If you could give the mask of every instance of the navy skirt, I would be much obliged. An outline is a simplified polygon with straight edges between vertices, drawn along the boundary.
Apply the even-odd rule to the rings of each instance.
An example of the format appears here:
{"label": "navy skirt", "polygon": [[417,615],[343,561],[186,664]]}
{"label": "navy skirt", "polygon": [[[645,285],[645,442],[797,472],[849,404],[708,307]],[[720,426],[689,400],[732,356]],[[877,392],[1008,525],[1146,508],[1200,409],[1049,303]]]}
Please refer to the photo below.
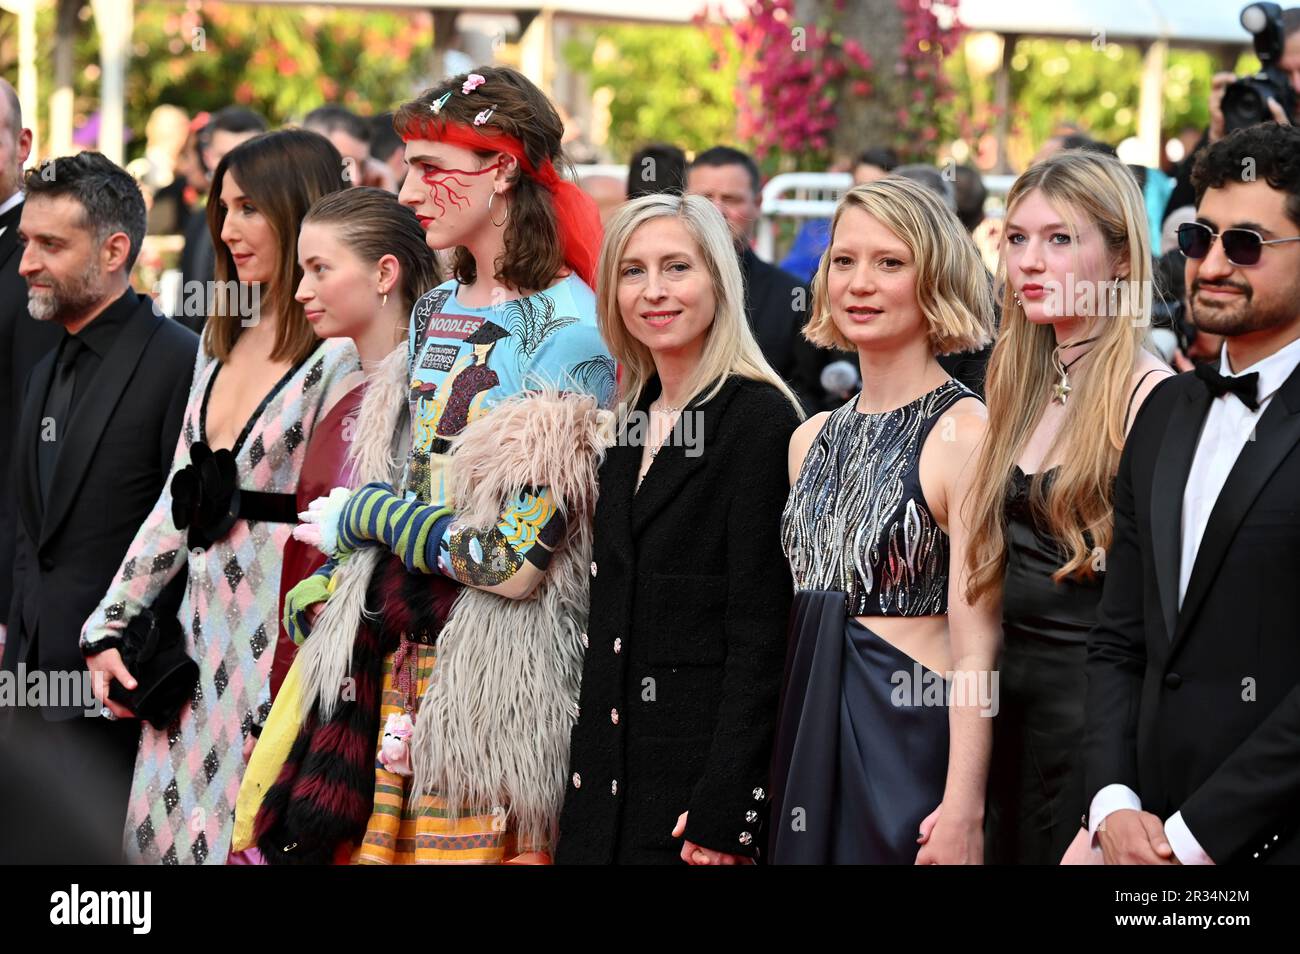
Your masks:
{"label": "navy skirt", "polygon": [[799,591],[794,602],[790,648],[771,777],[773,794],[769,849],[773,864],[914,864],[920,822],[941,803],[946,779],[949,737],[947,682],[848,615],[843,592]]}

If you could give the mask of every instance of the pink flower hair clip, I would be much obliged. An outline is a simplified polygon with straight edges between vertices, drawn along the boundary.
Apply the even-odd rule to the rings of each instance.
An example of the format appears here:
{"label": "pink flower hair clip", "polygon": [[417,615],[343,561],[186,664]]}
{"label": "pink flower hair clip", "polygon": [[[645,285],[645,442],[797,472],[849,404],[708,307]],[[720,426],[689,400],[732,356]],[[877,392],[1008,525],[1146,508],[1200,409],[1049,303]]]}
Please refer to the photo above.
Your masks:
{"label": "pink flower hair clip", "polygon": [[479,74],[471,73],[467,77],[462,86],[462,93],[467,95],[471,93],[486,82],[485,77]]}
{"label": "pink flower hair clip", "polygon": [[473,121],[473,126],[481,126],[488,122],[491,118],[495,111],[495,105],[479,112],[475,117]]}

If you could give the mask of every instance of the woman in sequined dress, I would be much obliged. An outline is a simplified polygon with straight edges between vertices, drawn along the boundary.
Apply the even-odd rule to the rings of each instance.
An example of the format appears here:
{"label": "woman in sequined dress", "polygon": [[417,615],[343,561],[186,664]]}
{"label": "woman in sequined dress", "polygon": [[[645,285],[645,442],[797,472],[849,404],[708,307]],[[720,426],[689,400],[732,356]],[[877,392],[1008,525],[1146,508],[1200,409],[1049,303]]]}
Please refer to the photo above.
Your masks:
{"label": "woman in sequined dress", "polygon": [[960,509],[970,485],[971,457],[985,429],[985,408],[974,394],[946,374],[935,356],[980,347],[989,340],[993,309],[986,273],[956,217],[930,192],[907,180],[888,178],[846,192],[834,214],[831,243],[819,268],[807,336],[816,344],[857,350],[864,389],[836,411],[815,415],[795,432],[789,447],[790,493],[783,516],[782,539],[796,585],[787,676],[773,767],[772,859],[774,863],[980,863],[985,777],[991,731],[989,685],[997,636],[995,606],[966,603],[959,585],[968,537]]}
{"label": "woman in sequined dress", "polygon": [[971,595],[1001,593],[1003,637],[999,663],[1000,710],[995,721],[987,809],[986,860],[1002,864],[1058,864],[1073,844],[1069,860],[1087,861],[1090,855],[1079,821],[1086,808],[1081,754],[1084,730],[1086,641],[1096,615],[1111,532],[1113,483],[1126,434],[1147,395],[1172,372],[1147,349],[1150,306],[1129,290],[1150,288],[1152,269],[1141,193],[1127,168],[1110,156],[1071,150],[1037,164],[1019,178],[1009,194],[1002,255],[1003,320],[989,367],[986,395],[990,425],[979,459],[970,519],[974,544],[968,552]]}

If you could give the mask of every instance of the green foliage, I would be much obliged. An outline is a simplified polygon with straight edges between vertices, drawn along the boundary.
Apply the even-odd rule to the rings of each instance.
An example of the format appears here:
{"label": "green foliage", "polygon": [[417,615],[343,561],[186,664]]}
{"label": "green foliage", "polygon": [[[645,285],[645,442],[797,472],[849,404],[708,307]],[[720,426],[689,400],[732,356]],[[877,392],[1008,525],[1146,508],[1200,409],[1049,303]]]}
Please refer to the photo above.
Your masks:
{"label": "green foliage", "polygon": [[[1143,59],[1137,44],[1111,42],[1096,50],[1089,40],[1053,40],[1037,38],[1019,40],[1011,59],[1012,152],[1024,159],[1033,154],[1059,123],[1078,123],[1093,137],[1113,145],[1138,132],[1138,114]],[[1216,69],[1214,58],[1207,52],[1173,48],[1166,62],[1162,123],[1164,136],[1174,136],[1187,127],[1203,130],[1208,124],[1208,102],[1211,78]],[[953,108],[957,113],[992,123],[992,79],[972,83],[963,49],[944,63],[957,95]],[[1244,56],[1238,64],[1238,74],[1257,66],[1253,58]]]}
{"label": "green foliage", "polygon": [[[127,156],[142,152],[145,123],[153,106],[171,102],[193,113],[237,102],[259,110],[275,125],[296,119],[325,102],[340,102],[364,114],[385,111],[427,84],[432,53],[432,23],[428,13],[287,6],[261,6],[192,1],[137,4],[127,88],[127,123],[135,135]],[[568,68],[586,77],[592,94],[608,97],[609,125],[605,149],[619,162],[647,141],[664,139],[693,152],[736,139],[739,56],[733,29],[695,24],[682,26],[602,25],[581,28],[561,51]],[[1079,122],[1093,136],[1113,144],[1136,133],[1142,61],[1136,45],[1110,43],[1098,51],[1089,40],[1032,39],[1017,42],[1011,77],[1013,154],[1026,159],[1060,122]],[[1165,135],[1207,126],[1209,83],[1216,66],[1209,53],[1174,49],[1167,62],[1163,126]],[[953,99],[940,103],[931,118],[943,141],[957,135],[970,143],[993,123],[991,78],[972,81],[961,47],[942,66],[952,83]],[[99,42],[88,5],[83,8],[75,49],[75,113],[79,124],[99,106]],[[45,3],[38,12],[40,123],[48,130],[48,99],[53,73],[55,3]],[[16,68],[16,16],[0,16],[0,67],[12,77]],[[1258,67],[1252,55],[1242,55],[1237,73]]]}
{"label": "green foliage", "polygon": [[671,142],[690,152],[734,141],[736,117],[736,57],[723,56],[717,44],[735,45],[728,34],[711,32],[701,27],[658,27],[610,25],[584,29],[564,46],[563,55],[568,68],[586,76],[593,94],[605,87],[613,94],[608,105],[610,119],[606,149],[616,161],[627,161],[637,148],[652,140]]}
{"label": "green foliage", "polygon": [[[134,136],[127,156],[137,156],[143,149],[143,132],[151,109],[166,102],[191,112],[212,111],[235,102],[265,115],[273,126],[300,119],[312,108],[335,101],[366,115],[386,111],[423,87],[432,48],[432,25],[427,13],[269,5],[261,6],[194,2],[137,4],[126,94],[126,121]],[[99,38],[87,6],[83,9],[75,49],[75,111],[78,124],[99,107]],[[53,77],[55,10],[51,3],[40,10],[38,24],[42,124],[48,121],[47,102]]]}

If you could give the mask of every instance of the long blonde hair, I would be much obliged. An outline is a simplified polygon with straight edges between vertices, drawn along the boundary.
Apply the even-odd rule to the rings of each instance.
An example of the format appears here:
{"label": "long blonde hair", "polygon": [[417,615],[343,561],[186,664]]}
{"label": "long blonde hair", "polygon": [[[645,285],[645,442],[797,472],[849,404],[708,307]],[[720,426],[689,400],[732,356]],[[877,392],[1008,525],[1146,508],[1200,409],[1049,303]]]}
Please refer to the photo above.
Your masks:
{"label": "long blonde hair", "polygon": [[[1007,197],[1008,219],[1026,196],[1037,189],[1063,219],[1073,210],[1098,227],[1110,262],[1127,262],[1126,286],[1142,292],[1115,296],[1115,314],[1094,319],[1092,333],[1100,336],[1089,353],[1089,366],[1071,392],[1062,425],[1043,458],[1061,460],[1055,477],[1046,488],[1040,474],[1030,478],[1030,506],[1062,548],[1065,561],[1053,574],[1053,581],[1094,579],[1098,570],[1096,555],[1109,548],[1113,529],[1113,482],[1125,437],[1125,417],[1135,363],[1148,335],[1150,312],[1143,304],[1152,285],[1153,271],[1143,200],[1132,173],[1114,157],[1076,150],[1063,152],[1031,167],[1017,179]],[[1004,249],[997,269],[1003,312],[1000,331],[989,362],[985,388],[988,420],[966,513],[969,530],[967,598],[972,601],[1001,585],[1006,565],[1005,493],[1017,460],[1040,418],[1057,376],[1054,365],[1055,333],[1051,324],[1030,324],[1008,281]],[[1078,223],[1069,223],[1075,248],[1078,243]]]}
{"label": "long blonde hair", "polygon": [[698,364],[687,383],[683,405],[704,394],[704,402],[713,399],[731,374],[772,385],[783,393],[803,419],[802,406],[790,388],[765,360],[744,313],[744,286],[737,256],[726,221],[708,199],[693,195],[681,196],[664,193],[647,195],[627,202],[607,225],[597,272],[597,314],[600,333],[621,368],[621,401],[624,411],[636,407],[646,385],[656,372],[651,350],[627,331],[618,304],[619,265],[634,231],[652,219],[676,217],[696,243],[714,288],[715,310]]}

